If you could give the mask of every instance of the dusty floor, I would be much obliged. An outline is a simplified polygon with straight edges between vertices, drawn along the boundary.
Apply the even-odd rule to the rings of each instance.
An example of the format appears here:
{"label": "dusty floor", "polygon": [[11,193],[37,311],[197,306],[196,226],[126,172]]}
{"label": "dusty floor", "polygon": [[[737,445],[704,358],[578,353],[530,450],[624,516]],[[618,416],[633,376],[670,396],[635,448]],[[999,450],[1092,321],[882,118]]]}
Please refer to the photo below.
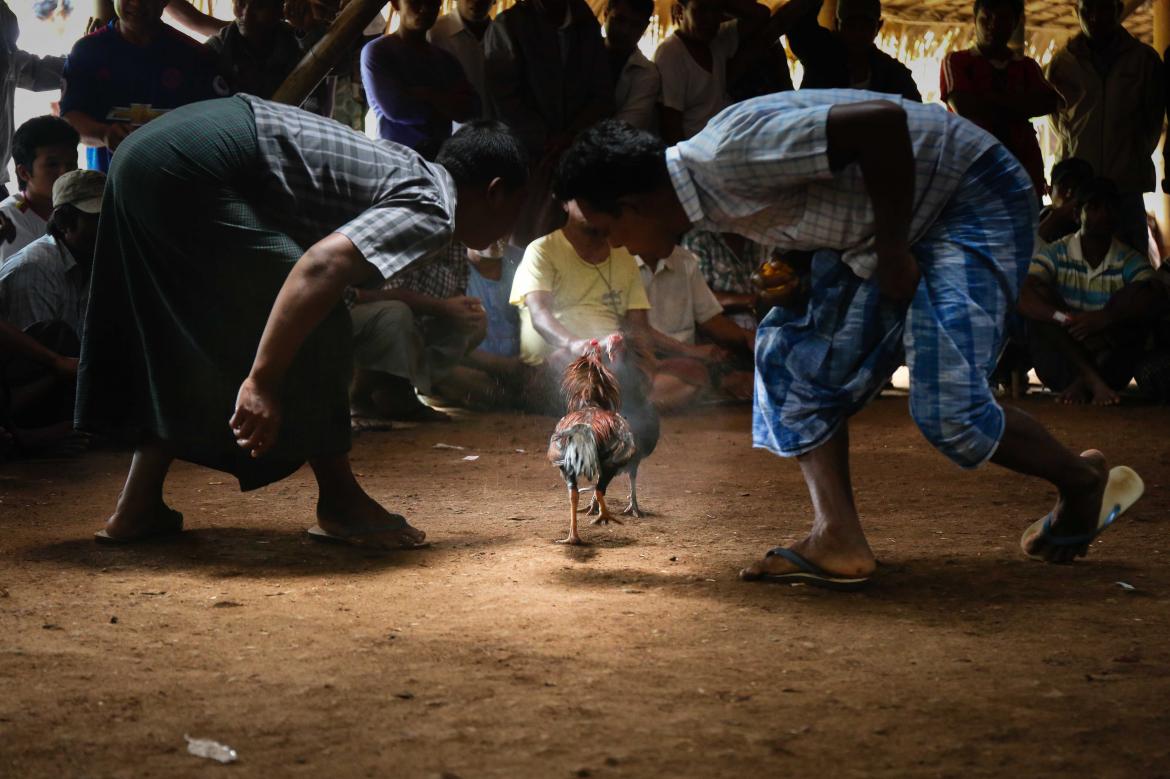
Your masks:
{"label": "dusty floor", "polygon": [[[855,481],[868,531],[883,565],[878,585],[859,595],[738,582],[737,568],[804,530],[809,505],[796,465],[749,448],[747,409],[720,409],[666,422],[662,446],[645,467],[641,495],[657,516],[611,529],[587,528],[594,545],[573,551],[550,543],[565,532],[567,503],[556,472],[542,458],[551,419],[491,416],[359,439],[353,458],[370,491],[429,531],[433,549],[381,557],[315,544],[304,536],[315,497],[307,472],[259,493],[242,495],[219,473],[177,466],[167,495],[191,528],[180,541],[131,549],[99,547],[90,538],[114,498],[127,456],[107,451],[79,461],[9,464],[0,473],[0,777],[287,776],[341,777],[952,776],[1170,777],[1170,540],[1166,536],[1170,490],[1170,411],[1155,408],[1059,409],[1041,398],[1022,402],[1073,446],[1095,445],[1144,474],[1147,497],[1076,566],[1054,567],[1027,561],[1015,546],[1022,528],[1051,505],[1051,490],[1000,470],[962,473],[926,447],[896,397],[876,402],[854,424]],[[183,734],[218,739],[237,748],[241,761],[227,768],[187,755]],[[466,451],[433,448],[437,442],[466,446]]]}

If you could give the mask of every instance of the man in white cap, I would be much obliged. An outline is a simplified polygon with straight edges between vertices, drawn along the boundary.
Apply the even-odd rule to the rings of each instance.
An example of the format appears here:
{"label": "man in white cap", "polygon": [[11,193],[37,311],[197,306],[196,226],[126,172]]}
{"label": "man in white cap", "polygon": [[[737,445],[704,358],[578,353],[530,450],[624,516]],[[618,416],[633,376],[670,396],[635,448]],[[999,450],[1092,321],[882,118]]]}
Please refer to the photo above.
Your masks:
{"label": "man in white cap", "polygon": [[78,170],[61,175],[52,188],[53,210],[48,223],[47,233],[10,258],[0,270],[0,318],[23,331],[38,323],[59,322],[67,326],[76,337],[80,336],[88,296],[90,273],[106,176],[98,171]]}

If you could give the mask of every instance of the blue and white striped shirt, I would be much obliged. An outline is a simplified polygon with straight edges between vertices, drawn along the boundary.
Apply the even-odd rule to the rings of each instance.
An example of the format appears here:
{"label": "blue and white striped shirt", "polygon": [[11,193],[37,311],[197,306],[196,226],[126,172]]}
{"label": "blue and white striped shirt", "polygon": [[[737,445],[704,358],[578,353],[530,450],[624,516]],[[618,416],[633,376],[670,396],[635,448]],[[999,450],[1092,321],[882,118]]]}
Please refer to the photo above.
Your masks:
{"label": "blue and white striped shirt", "polygon": [[1079,232],[1047,245],[1037,252],[1030,264],[1029,274],[1050,284],[1069,308],[1079,312],[1092,312],[1104,309],[1110,298],[1125,286],[1136,282],[1154,278],[1154,270],[1146,256],[1114,238],[1104,260],[1095,268],[1091,267],[1084,257]]}
{"label": "blue and white striped shirt", "polygon": [[874,221],[872,203],[858,164],[852,163],[837,172],[829,169],[827,119],[833,104],[881,100],[893,102],[905,109],[915,158],[916,174],[910,237],[913,243],[922,238],[940,216],[973,162],[998,143],[992,135],[939,106],[925,105],[891,95],[855,90],[802,90],[769,95],[736,104],[716,115],[699,134],[667,150],[666,162],[676,193],[696,229],[738,233],[756,242],[788,250],[836,249],[859,277],[868,278],[877,264],[873,248]]}

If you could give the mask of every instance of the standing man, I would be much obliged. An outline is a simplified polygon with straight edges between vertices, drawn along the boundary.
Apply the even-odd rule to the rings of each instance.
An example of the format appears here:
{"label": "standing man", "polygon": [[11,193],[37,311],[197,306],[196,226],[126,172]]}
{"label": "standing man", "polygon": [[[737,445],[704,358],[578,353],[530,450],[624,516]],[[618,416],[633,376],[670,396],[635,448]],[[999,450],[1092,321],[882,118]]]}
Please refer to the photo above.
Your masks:
{"label": "standing man", "polygon": [[642,130],[656,132],[658,104],[661,81],[657,66],[639,51],[638,44],[646,30],[654,10],[653,0],[608,0],[605,13],[605,44],[609,59],[610,75],[615,80],[614,93],[614,118],[627,122]]}
{"label": "standing man", "polygon": [[481,119],[490,116],[490,99],[486,84],[484,47],[483,43],[488,27],[491,23],[490,12],[495,0],[457,0],[454,10],[440,17],[428,33],[430,43],[454,56],[462,67],[465,76],[479,98]]}
{"label": "standing man", "polygon": [[910,413],[927,439],[954,463],[971,469],[988,461],[1053,482],[1061,494],[1054,511],[1026,531],[1020,543],[1027,554],[1065,563],[1085,553],[1093,537],[1142,494],[1141,480],[1128,468],[1107,469],[1099,451],[1075,456],[1025,413],[998,405],[988,382],[1005,336],[1007,319],[1027,270],[1036,229],[1037,205],[1033,184],[1014,157],[988,133],[936,107],[862,91],[810,90],[757,98],[726,109],[693,139],[666,150],[659,141],[618,122],[601,123],[580,138],[557,169],[556,196],[575,202],[592,225],[635,254],[665,254],[691,228],[735,232],[782,249],[815,250],[806,310],[773,309],[757,332],[754,443],[781,456],[797,457],[811,494],[815,518],[811,534],[790,548],[778,548],[740,574],[745,579],[805,582],[838,589],[864,586],[877,567],[854,505],[848,458],[848,419],[871,399],[903,361],[910,367]]}
{"label": "standing man", "polygon": [[1063,98],[1063,106],[1056,112],[1054,125],[1061,142],[1059,158],[1079,157],[1089,163],[1097,176],[1112,180],[1120,192],[1116,213],[1118,238],[1144,254],[1148,249],[1148,231],[1143,194],[1155,190],[1155,170],[1152,157],[1161,136],[1165,105],[1163,64],[1155,51],[1132,36],[1121,24],[1122,0],[1078,0],[1077,13],[1082,30],[1052,57],[1046,76]]}

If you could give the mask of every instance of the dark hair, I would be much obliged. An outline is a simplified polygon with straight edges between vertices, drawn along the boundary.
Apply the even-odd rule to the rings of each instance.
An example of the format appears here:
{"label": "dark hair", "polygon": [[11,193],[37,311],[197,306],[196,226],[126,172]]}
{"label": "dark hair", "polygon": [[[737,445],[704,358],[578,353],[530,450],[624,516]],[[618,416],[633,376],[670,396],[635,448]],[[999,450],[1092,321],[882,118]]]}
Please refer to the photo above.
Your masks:
{"label": "dark hair", "polygon": [[1072,157],[1060,161],[1053,166],[1051,174],[1051,183],[1053,188],[1067,186],[1075,190],[1083,183],[1091,180],[1095,175],[1092,165],[1088,162],[1080,158]]}
{"label": "dark hair", "polygon": [[624,3],[630,7],[633,11],[641,16],[648,18],[653,15],[655,8],[654,0],[608,0],[607,5],[607,12],[612,12],[617,5]]}
{"label": "dark hair", "polygon": [[974,0],[973,12],[976,16],[981,8],[988,10],[998,7],[1008,7],[1016,19],[1022,18],[1025,8],[1024,0]]}
{"label": "dark hair", "polygon": [[625,195],[648,193],[670,183],[665,161],[665,145],[660,139],[623,121],[610,119],[600,122],[582,133],[562,157],[555,171],[553,182],[553,195],[561,202],[582,199],[595,209],[615,215],[620,214],[619,199]]}
{"label": "dark hair", "polygon": [[1111,211],[1115,209],[1119,196],[1116,185],[1107,178],[1097,177],[1083,183],[1076,190],[1076,199],[1078,210],[1090,205],[1103,205]]}
{"label": "dark hair", "polygon": [[[15,132],[12,139],[12,158],[16,164],[29,168],[33,166],[38,148],[62,146],[75,149],[80,142],[79,134],[68,122],[56,116],[46,115],[30,119],[22,124]],[[25,188],[25,181],[20,179],[20,189]]]}
{"label": "dark hair", "polygon": [[526,183],[528,176],[528,156],[519,138],[503,123],[492,120],[478,120],[463,125],[441,146],[435,161],[448,171],[458,186],[485,186],[496,178],[500,178],[508,189],[517,189]]}
{"label": "dark hair", "polygon": [[82,211],[70,204],[64,204],[54,208],[46,225],[46,232],[58,239],[63,238],[64,233],[75,228],[82,215]]}

